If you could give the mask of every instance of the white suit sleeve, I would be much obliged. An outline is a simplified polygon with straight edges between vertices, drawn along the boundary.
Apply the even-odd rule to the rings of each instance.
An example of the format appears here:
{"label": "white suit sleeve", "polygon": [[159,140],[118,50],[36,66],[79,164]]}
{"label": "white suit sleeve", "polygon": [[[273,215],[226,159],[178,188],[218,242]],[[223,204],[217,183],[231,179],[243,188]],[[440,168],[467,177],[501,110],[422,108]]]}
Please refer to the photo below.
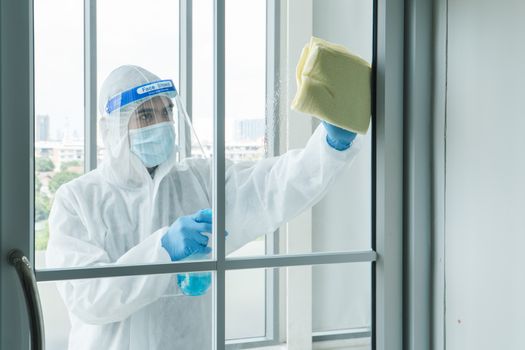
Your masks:
{"label": "white suit sleeve", "polygon": [[326,131],[320,124],[303,149],[289,151],[283,155],[252,163],[240,163],[227,165],[226,176],[226,230],[230,233],[225,242],[227,253],[231,253],[245,244],[264,234],[271,233],[306,209],[310,208],[323,197],[332,183],[345,167],[349,165],[359,151],[360,140],[359,135],[348,150],[338,151],[330,147],[326,141]]}
{"label": "white suit sleeve", "polygon": [[[99,235],[87,231],[81,219],[76,212],[74,203],[69,202],[67,186],[63,186],[56,194],[49,220],[50,226],[50,238],[46,255],[47,267],[88,267],[157,263],[166,263],[171,261],[169,255],[161,245],[161,237],[166,232],[167,227],[159,230],[148,237],[124,254],[115,262],[111,262],[107,253],[104,249]],[[59,291],[70,312],[86,323],[91,324],[104,324],[123,320],[141,308],[156,300],[165,292],[170,281],[171,275],[152,275],[148,276],[118,277],[74,280],[57,283]]]}

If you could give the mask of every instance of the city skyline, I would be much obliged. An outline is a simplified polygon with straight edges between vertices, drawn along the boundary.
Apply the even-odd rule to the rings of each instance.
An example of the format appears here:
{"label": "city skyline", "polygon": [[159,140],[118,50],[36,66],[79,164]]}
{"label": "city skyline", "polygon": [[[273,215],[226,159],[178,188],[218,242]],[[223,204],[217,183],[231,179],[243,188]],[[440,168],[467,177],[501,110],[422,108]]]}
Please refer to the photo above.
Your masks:
{"label": "city skyline", "polygon": [[[59,129],[66,130],[66,125],[77,138],[83,137],[84,123],[84,53],[83,2],[76,0],[71,1],[35,2],[35,115],[49,115],[51,119],[50,137],[58,139],[62,137]],[[172,79],[179,88],[178,2],[169,0],[157,0],[154,6],[146,6],[139,0],[114,0],[100,3],[97,12],[97,91],[108,74],[117,67],[124,64],[134,64],[142,66],[163,78]],[[227,49],[226,64],[226,102],[228,138],[235,131],[228,126],[233,120],[264,116],[266,107],[266,18],[260,15],[266,11],[266,1],[228,1],[227,5],[228,21],[226,28]],[[200,139],[210,139],[213,121],[213,1],[198,1],[193,4],[193,116]],[[154,25],[155,34],[142,29]],[[69,43],[66,51],[62,50],[64,41]],[[66,11],[69,16],[59,16]]]}
{"label": "city skyline", "polygon": [[[71,128],[67,118],[65,123],[57,128],[53,122],[54,119],[52,115],[44,114],[36,114],[34,125],[34,138],[35,142],[42,141],[62,141],[67,140],[76,141],[80,141],[84,140],[84,129]],[[234,119],[225,117],[226,138],[226,142],[230,143],[246,141],[254,141],[265,136],[265,117],[256,117],[240,119]],[[201,142],[212,143],[211,135],[213,135],[213,125],[209,119],[204,120],[198,120],[193,122],[193,126],[196,131]]]}

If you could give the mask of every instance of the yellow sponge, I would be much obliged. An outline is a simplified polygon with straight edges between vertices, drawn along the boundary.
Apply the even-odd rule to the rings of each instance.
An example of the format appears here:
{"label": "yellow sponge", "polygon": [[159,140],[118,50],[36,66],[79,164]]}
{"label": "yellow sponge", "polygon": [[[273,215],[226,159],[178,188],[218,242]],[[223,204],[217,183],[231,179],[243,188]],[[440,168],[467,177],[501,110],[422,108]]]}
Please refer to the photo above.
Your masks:
{"label": "yellow sponge", "polygon": [[371,108],[371,65],[361,58],[352,54],[343,46],[331,43],[318,38],[312,37],[310,43],[305,46],[298,63],[296,73],[298,90],[292,104],[292,109],[315,116],[330,123],[350,131],[362,134],[366,133],[370,124]]}

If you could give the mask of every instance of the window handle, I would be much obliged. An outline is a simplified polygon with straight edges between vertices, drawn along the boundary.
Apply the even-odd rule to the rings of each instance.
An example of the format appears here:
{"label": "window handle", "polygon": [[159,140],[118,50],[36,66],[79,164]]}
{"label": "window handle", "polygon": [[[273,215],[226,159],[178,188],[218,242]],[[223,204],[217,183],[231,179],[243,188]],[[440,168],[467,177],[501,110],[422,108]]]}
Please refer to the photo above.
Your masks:
{"label": "window handle", "polygon": [[31,339],[31,350],[44,350],[45,346],[44,337],[44,326],[41,306],[36,279],[31,264],[27,258],[20,250],[12,250],[8,256],[9,263],[16,269],[24,293],[30,325]]}

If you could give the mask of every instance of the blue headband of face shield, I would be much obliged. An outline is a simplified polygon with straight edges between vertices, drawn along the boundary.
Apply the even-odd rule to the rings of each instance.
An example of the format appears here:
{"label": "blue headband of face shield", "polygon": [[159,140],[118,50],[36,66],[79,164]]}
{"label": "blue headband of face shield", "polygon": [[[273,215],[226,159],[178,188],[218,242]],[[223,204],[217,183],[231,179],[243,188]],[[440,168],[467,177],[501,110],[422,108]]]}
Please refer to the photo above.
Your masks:
{"label": "blue headband of face shield", "polygon": [[105,109],[108,114],[131,103],[141,100],[154,95],[163,94],[173,98],[178,94],[172,80],[159,80],[141,85],[118,94],[109,99]]}

